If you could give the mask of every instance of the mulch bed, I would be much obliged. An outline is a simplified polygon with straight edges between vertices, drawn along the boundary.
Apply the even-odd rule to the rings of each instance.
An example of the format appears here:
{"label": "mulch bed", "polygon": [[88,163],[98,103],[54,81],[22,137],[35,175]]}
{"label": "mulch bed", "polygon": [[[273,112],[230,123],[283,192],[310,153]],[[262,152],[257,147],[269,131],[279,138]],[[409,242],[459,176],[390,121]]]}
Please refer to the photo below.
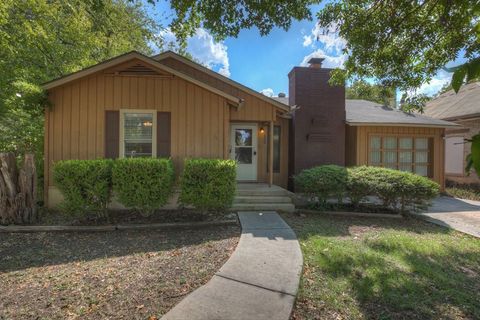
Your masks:
{"label": "mulch bed", "polygon": [[57,210],[44,210],[40,216],[40,221],[35,225],[62,225],[85,226],[96,225],[94,226],[121,224],[140,224],[159,223],[198,222],[215,221],[236,219],[235,213],[221,212],[208,212],[204,213],[194,210],[187,209],[169,210],[158,210],[149,216],[143,216],[140,212],[133,210],[108,210],[105,215],[97,214],[86,214],[82,216],[72,216]]}
{"label": "mulch bed", "polygon": [[76,318],[95,319],[154,319],[159,318],[191,291],[207,282],[224,263],[235,249],[240,231],[238,227],[217,227],[203,229],[159,232],[143,231],[124,231],[112,233],[45,233],[23,234],[0,234],[0,319],[72,319]]}

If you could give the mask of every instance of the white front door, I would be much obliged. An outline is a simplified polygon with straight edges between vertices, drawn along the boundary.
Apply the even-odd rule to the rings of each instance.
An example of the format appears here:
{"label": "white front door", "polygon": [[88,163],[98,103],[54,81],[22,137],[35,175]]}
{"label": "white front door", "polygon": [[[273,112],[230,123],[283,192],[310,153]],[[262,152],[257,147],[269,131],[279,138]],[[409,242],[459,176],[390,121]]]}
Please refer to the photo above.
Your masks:
{"label": "white front door", "polygon": [[236,160],[237,164],[237,180],[242,181],[257,181],[257,125],[253,124],[233,124],[231,127],[231,134],[230,132],[231,141],[230,158]]}

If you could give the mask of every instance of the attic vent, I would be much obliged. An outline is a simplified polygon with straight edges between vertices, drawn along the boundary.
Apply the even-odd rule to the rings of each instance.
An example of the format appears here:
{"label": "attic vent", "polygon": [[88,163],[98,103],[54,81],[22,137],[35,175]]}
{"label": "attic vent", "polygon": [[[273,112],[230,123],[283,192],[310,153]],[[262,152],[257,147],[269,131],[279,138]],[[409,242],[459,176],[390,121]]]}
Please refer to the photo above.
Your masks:
{"label": "attic vent", "polygon": [[160,74],[156,71],[140,63],[139,63],[132,65],[127,68],[118,71],[118,74],[127,75],[156,75]]}

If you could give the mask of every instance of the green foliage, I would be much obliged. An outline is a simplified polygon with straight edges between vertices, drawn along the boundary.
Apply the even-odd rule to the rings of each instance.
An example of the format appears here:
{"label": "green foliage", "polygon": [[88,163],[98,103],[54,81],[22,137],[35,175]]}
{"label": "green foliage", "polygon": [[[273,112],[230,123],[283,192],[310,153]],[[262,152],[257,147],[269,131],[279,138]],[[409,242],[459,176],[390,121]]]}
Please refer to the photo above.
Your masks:
{"label": "green foliage", "polygon": [[424,207],[428,201],[438,195],[439,191],[439,185],[427,178],[412,173],[378,167],[363,166],[346,169],[342,167],[334,165],[325,165],[304,170],[299,175],[295,176],[295,185],[298,190],[303,192],[312,197],[316,197],[320,205],[325,208],[329,198],[336,198],[340,200],[345,196],[349,199],[354,206],[358,207],[361,202],[368,196],[376,196],[381,200],[384,207],[393,209],[405,213],[410,209],[414,209],[418,206]]}
{"label": "green foliage", "polygon": [[156,209],[165,205],[172,192],[173,183],[175,178],[173,164],[171,159],[141,158],[128,158],[123,159],[118,159],[114,161],[112,176],[113,184],[113,191],[123,205],[130,208],[134,208],[141,211],[145,215],[151,214]]}
{"label": "green foliage", "polygon": [[200,210],[220,210],[231,206],[235,195],[236,183],[236,164],[234,160],[211,159],[186,159],[183,174],[181,178],[181,192],[179,202],[185,205],[191,205]]}
{"label": "green foliage", "polygon": [[478,0],[438,1],[412,1],[390,0],[386,1],[366,0],[345,0],[328,3],[317,15],[319,25],[322,29],[338,25],[338,34],[348,42],[346,49],[348,55],[344,72],[337,72],[336,76],[337,80],[374,77],[379,81],[403,89],[418,88],[423,83],[429,80],[450,61],[455,59],[463,49],[469,64],[476,60],[479,53],[479,20],[473,17],[478,17],[480,12],[480,4]]}
{"label": "green foliage", "polygon": [[275,27],[288,30],[293,20],[311,19],[310,5],[319,1],[306,0],[292,1],[288,0],[266,1],[252,1],[248,0],[230,1],[205,0],[199,1],[192,1],[181,0],[177,1],[170,1],[171,9],[175,11],[176,15],[171,24],[171,29],[182,43],[190,36],[194,34],[198,27],[202,27],[210,31],[217,40],[229,37],[236,37],[242,29],[249,29],[254,27],[258,29],[261,35],[266,35]]}
{"label": "green foliage", "polygon": [[356,207],[370,195],[374,194],[374,190],[370,180],[369,174],[368,170],[363,169],[367,167],[355,167],[353,168],[348,168],[348,177],[346,189],[346,193],[351,203]]}
{"label": "green foliage", "polygon": [[295,187],[299,190],[312,197],[316,197],[321,205],[325,205],[329,197],[333,197],[342,198],[346,189],[348,178],[347,170],[343,167],[334,165],[324,165],[304,170],[299,174],[294,177]]}
{"label": "green foliage", "polygon": [[110,195],[112,171],[112,160],[67,160],[55,163],[53,169],[53,177],[55,184],[63,194],[64,200],[61,206],[66,213],[77,215],[92,212],[101,213],[105,211],[110,200]]}
{"label": "green foliage", "polygon": [[[411,173],[392,169],[377,167],[361,166],[349,170],[352,180],[359,180],[355,182],[350,182],[349,187],[355,191],[350,197],[355,199],[361,199],[367,195],[377,196],[382,202],[383,206],[399,210],[403,213],[407,212],[408,207],[425,206],[427,202],[439,194],[439,185],[435,182],[427,178]],[[365,193],[360,192],[362,187],[365,188]]]}
{"label": "green foliage", "polygon": [[351,85],[347,86],[345,94],[347,99],[361,99],[376,102],[383,105],[388,105],[392,106],[392,103],[396,97],[394,88],[388,87],[383,86],[378,84],[371,84],[363,80],[357,80],[359,81],[354,81]]}

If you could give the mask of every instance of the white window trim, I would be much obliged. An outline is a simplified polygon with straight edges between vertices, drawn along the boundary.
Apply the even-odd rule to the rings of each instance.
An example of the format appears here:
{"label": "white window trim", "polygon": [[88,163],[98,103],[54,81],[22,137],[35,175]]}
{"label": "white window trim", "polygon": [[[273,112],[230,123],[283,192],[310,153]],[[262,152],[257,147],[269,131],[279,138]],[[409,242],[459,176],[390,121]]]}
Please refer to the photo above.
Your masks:
{"label": "white window trim", "polygon": [[120,109],[120,125],[119,154],[120,158],[125,158],[124,127],[125,113],[134,113],[151,114],[153,122],[152,131],[152,158],[156,158],[157,152],[157,115],[156,117],[157,112],[156,110],[146,109]]}

